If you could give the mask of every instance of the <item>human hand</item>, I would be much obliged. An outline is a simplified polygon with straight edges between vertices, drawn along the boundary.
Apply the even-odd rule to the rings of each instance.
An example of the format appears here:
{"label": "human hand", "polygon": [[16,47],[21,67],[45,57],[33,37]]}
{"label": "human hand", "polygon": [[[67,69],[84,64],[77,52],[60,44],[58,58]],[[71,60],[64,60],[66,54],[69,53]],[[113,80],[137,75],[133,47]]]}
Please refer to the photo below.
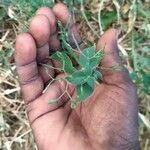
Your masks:
{"label": "human hand", "polygon": [[[70,107],[69,98],[65,95],[59,100],[57,104],[51,105],[48,104],[49,100],[55,99],[61,95],[65,89],[66,85],[66,81],[56,81],[51,85],[48,88],[45,93],[42,93],[46,84],[51,78],[40,63],[45,63],[56,66],[57,64],[48,59],[49,54],[49,50],[57,50],[61,49],[60,42],[57,37],[56,18],[61,21],[63,25],[66,25],[70,14],[65,5],[61,4],[56,4],[52,10],[48,8],[40,8],[31,22],[29,28],[29,32],[20,34],[17,38],[16,44],[15,57],[16,64],[23,98],[26,105],[26,109],[36,142],[39,150],[115,150],[139,150],[138,133],[138,111],[137,96],[135,88],[122,64],[118,53],[117,42],[117,34],[115,29],[108,30],[100,39],[97,44],[97,50],[104,47],[107,54],[103,60],[101,65],[104,67],[109,67],[115,64],[119,64],[123,69],[119,71],[112,71],[102,70],[103,77],[103,83],[97,85],[94,93],[84,102],[78,105],[77,109],[71,109]],[[74,32],[73,33],[79,42],[80,38],[77,32],[74,23],[70,28],[70,32]],[[60,77],[62,75],[55,72],[54,70],[50,69],[49,74],[54,78]],[[69,93],[73,98],[76,94],[73,86],[69,85]]]}

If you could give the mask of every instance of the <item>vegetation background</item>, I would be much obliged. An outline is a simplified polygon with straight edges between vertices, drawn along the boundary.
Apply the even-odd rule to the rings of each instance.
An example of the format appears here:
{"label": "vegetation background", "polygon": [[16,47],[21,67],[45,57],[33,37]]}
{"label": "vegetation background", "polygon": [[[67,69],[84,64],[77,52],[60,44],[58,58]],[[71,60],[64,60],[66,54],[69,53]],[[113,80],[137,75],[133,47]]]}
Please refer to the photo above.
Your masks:
{"label": "vegetation background", "polygon": [[[140,139],[142,150],[150,150],[150,0],[63,0],[68,6],[71,11],[75,13],[78,26],[83,42],[87,45],[96,42],[98,38],[102,35],[104,31],[111,27],[116,27],[119,31],[119,37],[118,44],[124,65],[129,70],[131,77],[137,86],[138,92],[139,109],[140,109],[139,115],[140,129]],[[24,109],[24,104],[20,96],[20,90],[15,70],[15,66],[13,57],[14,49],[14,45],[17,34],[23,31],[26,31],[28,26],[29,21],[39,7],[44,6],[52,7],[56,1],[54,0],[0,0],[0,150],[33,150],[37,149],[34,142],[29,124]]]}

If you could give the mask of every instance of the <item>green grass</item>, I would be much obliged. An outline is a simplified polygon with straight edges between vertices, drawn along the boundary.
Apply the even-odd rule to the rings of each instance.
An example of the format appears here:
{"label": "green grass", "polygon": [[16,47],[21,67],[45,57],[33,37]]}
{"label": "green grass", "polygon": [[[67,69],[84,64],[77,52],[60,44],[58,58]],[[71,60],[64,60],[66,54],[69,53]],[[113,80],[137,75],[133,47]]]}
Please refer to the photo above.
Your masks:
{"label": "green grass", "polygon": [[[118,0],[104,2],[104,0],[91,0],[87,1],[79,0],[73,5],[73,1],[67,0],[65,1],[71,11],[76,14],[76,19],[79,26],[79,30],[83,38],[83,42],[87,47],[92,45],[104,31],[111,27],[115,27],[119,29],[120,33],[119,40],[119,47],[121,52],[122,60],[125,66],[129,70],[131,77],[137,86],[140,114],[139,112],[140,124],[140,139],[142,150],[150,150],[150,123],[148,119],[150,118],[150,96],[149,98],[150,90],[150,11],[150,2],[144,2],[141,0],[124,0],[116,1]],[[30,0],[0,0],[0,94],[0,134],[2,137],[0,143],[0,147],[5,150],[9,149],[9,147],[16,150],[25,149],[36,149],[33,140],[32,136],[24,111],[23,103],[19,101],[20,97],[20,89],[15,74],[15,67],[13,58],[14,44],[16,35],[21,32],[27,30],[29,20],[34,14],[37,9],[42,6],[47,6],[51,7],[54,5],[54,1],[46,0],[36,0],[38,1]],[[80,12],[80,7],[82,11]]]}

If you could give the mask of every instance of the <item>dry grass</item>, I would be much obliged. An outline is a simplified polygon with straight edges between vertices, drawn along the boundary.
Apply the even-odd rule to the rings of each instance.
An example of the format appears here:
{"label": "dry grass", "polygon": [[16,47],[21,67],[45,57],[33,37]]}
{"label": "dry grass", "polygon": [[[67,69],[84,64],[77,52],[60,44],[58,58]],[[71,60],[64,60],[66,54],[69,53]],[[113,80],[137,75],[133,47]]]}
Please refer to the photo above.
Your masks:
{"label": "dry grass", "polygon": [[[138,88],[138,95],[140,110],[139,116],[140,120],[140,138],[141,146],[143,150],[150,150],[150,102],[149,91],[147,92],[149,88],[149,82],[150,78],[147,79],[145,76],[150,74],[149,64],[147,64],[147,58],[149,58],[150,42],[150,20],[147,18],[150,18],[150,1],[148,0],[138,1],[138,5],[136,0],[131,1],[127,0],[121,0],[125,2],[122,4],[115,0],[112,1],[108,0],[92,0],[88,3],[85,3],[81,6],[82,14],[81,16],[80,6],[75,10],[77,22],[79,25],[78,27],[83,38],[83,41],[87,44],[95,42],[102,33],[108,28],[112,26],[118,28],[120,33],[119,38],[118,44],[120,49],[124,64],[132,75],[132,77]],[[6,4],[4,0],[1,6],[0,3],[0,150],[18,150],[22,149],[27,150],[32,150],[36,149],[29,124],[26,115],[23,101],[21,101],[19,84],[17,78],[15,71],[15,67],[13,58],[14,44],[16,35],[21,31],[24,23],[26,24],[27,17],[24,13],[19,11],[19,4],[15,6],[10,3]],[[146,78],[147,84],[140,82]],[[138,9],[135,8],[139,5]],[[109,14],[111,16],[106,16]],[[142,65],[139,63],[142,62]]]}

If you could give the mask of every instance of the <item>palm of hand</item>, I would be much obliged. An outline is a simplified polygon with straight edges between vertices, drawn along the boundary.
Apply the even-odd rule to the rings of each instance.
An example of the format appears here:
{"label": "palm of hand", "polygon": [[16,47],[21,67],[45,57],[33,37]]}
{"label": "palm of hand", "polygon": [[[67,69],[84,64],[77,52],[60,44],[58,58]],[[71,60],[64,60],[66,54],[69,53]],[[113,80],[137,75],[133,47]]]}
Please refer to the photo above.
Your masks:
{"label": "palm of hand", "polygon": [[[57,81],[52,84],[44,94],[41,93],[44,87],[44,82],[47,82],[50,78],[46,74],[41,66],[37,66],[37,64],[46,59],[49,54],[49,47],[55,49],[59,49],[59,42],[57,38],[55,21],[55,16],[60,20],[65,24],[67,16],[65,14],[69,13],[65,6],[60,6],[64,9],[58,9],[58,4],[54,9],[54,16],[51,10],[46,8],[42,8],[37,12],[38,16],[35,16],[30,25],[29,33],[25,33],[19,36],[16,43],[16,59],[17,69],[21,85],[23,96],[27,105],[27,111],[30,123],[33,130],[34,136],[39,149],[44,150],[50,149],[55,150],[61,149],[66,150],[70,149],[75,150],[94,149],[98,150],[103,149],[135,149],[138,140],[137,113],[136,91],[127,74],[124,70],[111,72],[103,71],[104,78],[104,82],[97,86],[93,95],[85,102],[80,104],[76,109],[72,110],[68,101],[68,97],[64,96],[58,104],[52,105],[48,105],[48,100],[59,97],[58,96],[62,93],[65,88],[65,83]],[[114,29],[111,29],[104,34],[97,44],[97,49],[101,48],[106,44],[105,50],[110,54],[103,59],[102,66],[107,67],[117,63],[121,64],[120,59],[117,52],[116,33]],[[74,89],[71,85],[69,89],[73,98],[76,95]],[[71,32],[74,32],[76,37],[79,37],[74,26]],[[50,71],[50,75],[54,75],[54,71]],[[50,61],[46,61],[46,63],[53,63]],[[47,28],[50,24],[51,29]],[[28,45],[25,45],[27,41]],[[28,55],[30,50],[30,56]]]}

